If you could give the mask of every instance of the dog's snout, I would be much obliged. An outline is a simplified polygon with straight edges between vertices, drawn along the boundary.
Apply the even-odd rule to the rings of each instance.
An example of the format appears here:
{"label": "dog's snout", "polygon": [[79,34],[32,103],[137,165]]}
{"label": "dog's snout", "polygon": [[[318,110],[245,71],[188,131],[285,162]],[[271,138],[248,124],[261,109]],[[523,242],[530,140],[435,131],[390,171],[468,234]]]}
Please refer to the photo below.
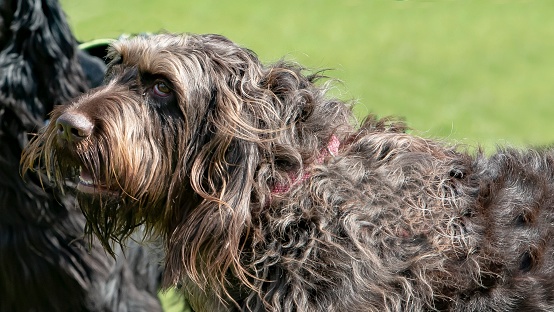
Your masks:
{"label": "dog's snout", "polygon": [[77,113],[64,113],[58,118],[56,122],[56,126],[58,130],[58,136],[63,139],[69,141],[75,142],[86,138],[92,134],[93,125],[89,118],[81,114]]}

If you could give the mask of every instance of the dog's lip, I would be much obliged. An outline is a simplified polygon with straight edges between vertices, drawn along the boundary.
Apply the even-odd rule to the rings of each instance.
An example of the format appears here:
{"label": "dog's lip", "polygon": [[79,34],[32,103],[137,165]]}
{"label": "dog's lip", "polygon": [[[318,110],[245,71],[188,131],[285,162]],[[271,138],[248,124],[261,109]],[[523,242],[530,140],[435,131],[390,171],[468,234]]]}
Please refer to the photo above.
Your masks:
{"label": "dog's lip", "polygon": [[79,170],[79,181],[77,185],[77,190],[80,192],[90,194],[116,194],[116,191],[110,190],[107,186],[100,184],[96,184],[90,172],[90,171],[82,167]]}
{"label": "dog's lip", "polygon": [[89,171],[81,167],[79,170],[79,183],[86,185],[94,185],[94,183],[91,175]]}

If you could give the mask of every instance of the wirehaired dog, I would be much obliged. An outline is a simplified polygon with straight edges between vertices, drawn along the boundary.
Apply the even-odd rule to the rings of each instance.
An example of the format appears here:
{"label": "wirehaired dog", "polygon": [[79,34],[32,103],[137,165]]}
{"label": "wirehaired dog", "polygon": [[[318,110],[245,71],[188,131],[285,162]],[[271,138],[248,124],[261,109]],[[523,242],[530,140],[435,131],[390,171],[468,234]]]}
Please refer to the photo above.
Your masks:
{"label": "wirehaired dog", "polygon": [[182,35],[162,34],[125,40],[113,44],[109,54],[111,58],[104,85],[53,111],[51,123],[27,146],[22,162],[23,168],[38,168],[60,187],[71,192],[73,182],[90,231],[97,235],[107,249],[114,242],[126,238],[139,223],[166,240],[165,281],[169,284],[181,283],[195,311],[554,311],[554,153],[548,149],[521,150],[501,149],[491,156],[468,152],[441,142],[409,134],[402,122],[370,116],[360,125],[356,125],[349,104],[325,95],[329,85],[320,81],[321,73],[310,74],[298,65],[283,61],[263,66],[255,54],[219,35]]}
{"label": "wirehaired dog", "polygon": [[28,173],[26,184],[20,177],[19,166],[22,149],[28,142],[28,135],[44,126],[47,114],[55,105],[59,105],[80,94],[92,86],[100,74],[102,80],[106,67],[102,60],[93,58],[78,50],[76,41],[71,33],[59,4],[54,0],[1,0],[0,5],[0,256],[0,311],[162,311],[157,292],[161,275],[161,266],[149,249],[132,242],[125,248],[116,250],[117,260],[107,255],[97,240],[93,240],[89,251],[89,242],[84,237],[85,218],[75,205],[75,198],[67,194],[63,196],[34,173]]}

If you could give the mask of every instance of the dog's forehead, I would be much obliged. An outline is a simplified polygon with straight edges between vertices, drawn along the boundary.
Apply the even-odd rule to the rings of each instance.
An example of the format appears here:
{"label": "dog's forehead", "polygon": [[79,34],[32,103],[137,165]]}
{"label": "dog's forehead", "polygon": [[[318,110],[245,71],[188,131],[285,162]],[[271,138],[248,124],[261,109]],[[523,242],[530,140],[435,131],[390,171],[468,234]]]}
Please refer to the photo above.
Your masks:
{"label": "dog's forehead", "polygon": [[150,67],[157,62],[170,62],[174,63],[178,62],[192,64],[196,61],[199,62],[215,59],[231,64],[244,63],[257,59],[256,55],[248,49],[244,49],[224,36],[212,34],[199,35],[195,34],[157,34],[132,37],[114,42],[109,52],[108,57],[117,62],[129,66],[138,66],[142,69]]}
{"label": "dog's forehead", "polygon": [[[111,60],[109,68],[116,66],[120,68],[133,68],[137,70],[140,75],[147,74],[164,77],[172,83],[176,89],[185,90],[185,85],[189,84],[191,79],[196,79],[200,77],[196,75],[191,75],[191,73],[200,73],[198,62],[194,60],[195,56],[189,52],[195,49],[196,43],[190,43],[191,39],[189,35],[168,34],[158,34],[160,35],[140,36],[134,37],[114,42],[111,47],[108,56]],[[117,72],[123,73],[124,71],[118,71]]]}
{"label": "dog's forehead", "polygon": [[122,73],[121,68],[132,68],[137,70],[139,75],[148,74],[152,76],[161,76],[168,80],[181,90],[192,90],[191,86],[209,90],[209,85],[213,83],[213,77],[219,77],[223,79],[240,79],[244,73],[250,70],[255,71],[260,70],[264,67],[259,61],[255,53],[236,44],[224,36],[212,34],[199,35],[193,34],[159,34],[147,36],[139,36],[121,40],[113,43],[108,56],[111,60],[108,73]]}
{"label": "dog's forehead", "polygon": [[113,59],[119,58],[121,62],[127,65],[137,65],[141,67],[146,67],[155,60],[165,59],[160,57],[160,55],[166,55],[166,56],[182,54],[178,52],[181,51],[187,46],[187,36],[183,35],[162,35],[139,36],[118,41],[112,44],[112,50],[109,56]]}

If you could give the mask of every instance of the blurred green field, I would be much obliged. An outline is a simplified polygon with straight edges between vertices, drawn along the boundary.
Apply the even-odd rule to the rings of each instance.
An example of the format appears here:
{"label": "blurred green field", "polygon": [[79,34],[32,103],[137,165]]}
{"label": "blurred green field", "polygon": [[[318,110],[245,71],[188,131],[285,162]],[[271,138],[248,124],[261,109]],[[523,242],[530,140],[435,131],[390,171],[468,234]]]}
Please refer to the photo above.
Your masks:
{"label": "blurred green field", "polygon": [[153,32],[164,30],[174,32],[220,33],[257,52],[262,60],[270,62],[283,57],[298,61],[311,69],[330,68],[329,75],[342,81],[335,91],[343,99],[358,99],[357,116],[371,114],[404,116],[409,125],[424,136],[443,137],[453,142],[470,143],[479,142],[489,149],[497,144],[524,145],[544,145],[554,143],[554,95],[551,87],[554,74],[554,0],[437,0],[433,1],[355,0],[333,1],[328,0],[232,1],[137,0],[133,1],[111,0],[61,0],[78,39],[84,41],[97,38],[116,37],[122,33]]}
{"label": "blurred green field", "polygon": [[357,99],[356,113],[360,118],[369,113],[402,116],[417,133],[429,137],[442,137],[451,142],[472,144],[479,142],[489,151],[496,145],[549,145],[554,143],[554,94],[551,87],[554,75],[554,1],[550,0],[412,0],[342,0],[219,1],[149,0],[126,1],[118,0],[61,0],[77,38],[82,41],[98,38],[116,37],[123,33],[154,32],[162,30],[173,32],[220,33],[257,52],[262,61],[271,62],[283,57],[297,61],[312,69],[330,68],[328,75],[342,80],[333,93],[344,99]]}

